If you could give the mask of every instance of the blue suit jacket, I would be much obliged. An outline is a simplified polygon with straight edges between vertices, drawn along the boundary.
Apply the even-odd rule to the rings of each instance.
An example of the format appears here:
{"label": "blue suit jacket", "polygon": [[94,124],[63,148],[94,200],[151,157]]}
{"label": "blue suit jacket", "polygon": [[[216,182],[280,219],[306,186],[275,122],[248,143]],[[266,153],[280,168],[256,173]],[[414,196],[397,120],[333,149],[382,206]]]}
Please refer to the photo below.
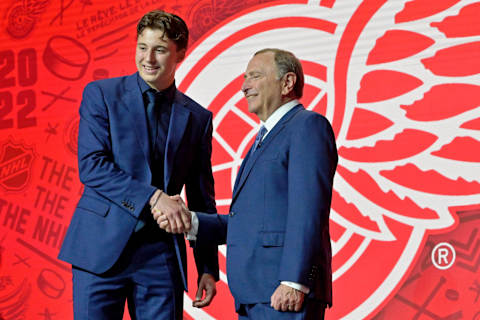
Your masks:
{"label": "blue suit jacket", "polygon": [[[136,73],[128,76],[92,82],[86,86],[81,104],[78,146],[79,176],[85,188],[74,213],[58,258],[78,267],[96,273],[102,273],[111,268],[118,259],[133,232],[140,214],[156,188],[151,185],[152,178],[150,168],[150,149],[144,104]],[[171,195],[180,193],[185,184],[189,209],[215,213],[213,179],[211,163],[212,114],[192,100],[177,90],[173,102],[165,152],[164,169],[164,191]],[[218,278],[218,266],[217,247],[213,245],[194,249],[199,274],[207,272]],[[182,235],[174,237],[176,250],[186,289],[186,266],[185,243]]]}
{"label": "blue suit jacket", "polygon": [[328,121],[318,113],[307,111],[299,104],[288,112],[266,136],[260,148],[246,156],[238,173],[233,192],[230,215],[208,215],[199,213],[199,228],[197,236],[197,246],[202,246],[212,242],[227,244],[227,269],[228,283],[238,308],[238,304],[269,303],[272,294],[281,281],[292,281],[310,287],[309,297],[320,300],[330,305],[332,301],[331,258],[331,249],[329,231],[329,216],[333,179],[337,162],[337,154],[334,133]]}

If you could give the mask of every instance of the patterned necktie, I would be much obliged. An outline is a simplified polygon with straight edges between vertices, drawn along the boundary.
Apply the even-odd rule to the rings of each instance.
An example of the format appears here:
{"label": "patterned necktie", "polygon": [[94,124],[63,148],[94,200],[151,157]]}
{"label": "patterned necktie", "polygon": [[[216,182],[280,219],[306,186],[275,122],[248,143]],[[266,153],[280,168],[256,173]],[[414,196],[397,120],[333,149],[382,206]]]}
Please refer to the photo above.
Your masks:
{"label": "patterned necktie", "polygon": [[255,139],[253,147],[252,153],[256,151],[261,145],[262,140],[264,135],[267,133],[267,129],[262,125]]}

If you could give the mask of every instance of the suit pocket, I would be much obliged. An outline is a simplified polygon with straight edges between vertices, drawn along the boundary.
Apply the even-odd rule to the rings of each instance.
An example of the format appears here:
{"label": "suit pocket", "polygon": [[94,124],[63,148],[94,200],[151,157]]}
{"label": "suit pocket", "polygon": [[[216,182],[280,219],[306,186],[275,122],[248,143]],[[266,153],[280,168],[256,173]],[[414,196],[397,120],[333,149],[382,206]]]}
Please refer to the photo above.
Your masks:
{"label": "suit pocket", "polygon": [[109,203],[105,203],[105,201],[95,198],[87,196],[82,196],[77,205],[77,208],[85,210],[98,215],[104,217],[106,216],[110,208],[110,204]]}
{"label": "suit pocket", "polygon": [[265,247],[283,247],[284,243],[284,232],[262,232],[261,236],[262,238],[262,246]]}

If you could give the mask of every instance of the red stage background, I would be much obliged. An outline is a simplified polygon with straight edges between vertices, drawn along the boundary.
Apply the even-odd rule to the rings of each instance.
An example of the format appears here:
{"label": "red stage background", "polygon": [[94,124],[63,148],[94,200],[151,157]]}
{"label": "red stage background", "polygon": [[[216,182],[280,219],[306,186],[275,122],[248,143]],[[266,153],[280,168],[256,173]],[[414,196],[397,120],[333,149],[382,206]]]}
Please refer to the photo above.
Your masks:
{"label": "red stage background", "polygon": [[[261,47],[278,47],[293,51],[303,61],[306,77],[305,97],[301,100],[307,108],[326,115],[334,127],[340,156],[331,215],[334,282],[334,307],[327,312],[327,319],[480,319],[480,2],[465,0],[329,0],[304,1],[218,0],[2,0],[0,34],[0,319],[32,319],[59,320],[72,319],[71,266],[55,259],[76,203],[82,191],[76,163],[78,111],[83,88],[89,81],[134,73],[135,24],[145,12],[157,8],[177,13],[185,19],[191,30],[190,51],[177,72],[177,86],[215,114],[213,160],[218,211],[227,213],[233,182],[241,161],[258,127],[258,120],[248,113],[240,89],[242,74],[251,55]],[[191,290],[185,297],[185,319],[234,319],[233,302],[226,285],[225,268],[225,247],[219,249],[222,275],[218,295],[212,305],[204,310],[193,309],[190,304],[195,292],[194,263],[189,264]]]}

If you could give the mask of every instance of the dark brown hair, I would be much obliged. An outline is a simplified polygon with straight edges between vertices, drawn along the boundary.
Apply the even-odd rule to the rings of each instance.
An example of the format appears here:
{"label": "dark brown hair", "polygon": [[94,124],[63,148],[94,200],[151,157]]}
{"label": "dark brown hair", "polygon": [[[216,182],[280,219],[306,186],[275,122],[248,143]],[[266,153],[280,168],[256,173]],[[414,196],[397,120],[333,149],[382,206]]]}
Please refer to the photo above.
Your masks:
{"label": "dark brown hair", "polygon": [[188,42],[189,33],[188,28],[184,20],[178,16],[161,10],[154,10],[145,14],[140,20],[137,25],[137,38],[142,33],[145,28],[158,29],[164,32],[167,37],[176,44],[177,51],[187,48]]}

